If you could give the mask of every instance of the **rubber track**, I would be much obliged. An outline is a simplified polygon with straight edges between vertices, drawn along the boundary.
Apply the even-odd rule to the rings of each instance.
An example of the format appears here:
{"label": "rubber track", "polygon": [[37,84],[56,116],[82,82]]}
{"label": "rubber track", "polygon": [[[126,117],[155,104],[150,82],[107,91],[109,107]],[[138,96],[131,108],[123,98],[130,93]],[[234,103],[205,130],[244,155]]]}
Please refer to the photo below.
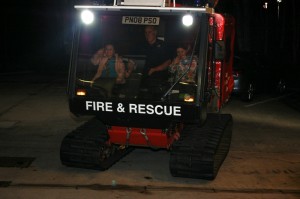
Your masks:
{"label": "rubber track", "polygon": [[172,175],[177,177],[194,178],[212,180],[216,177],[219,169],[228,153],[230,146],[232,131],[232,116],[229,114],[208,114],[207,119],[203,127],[199,127],[196,125],[188,125],[184,127],[180,139],[172,145],[170,160],[170,171]]}
{"label": "rubber track", "polygon": [[63,165],[74,167],[85,168],[99,170],[105,170],[107,169],[124,156],[133,150],[133,148],[128,147],[120,150],[118,146],[108,146],[106,143],[109,138],[106,127],[100,121],[96,119],[92,119],[65,136],[61,144],[60,153],[60,158]]}

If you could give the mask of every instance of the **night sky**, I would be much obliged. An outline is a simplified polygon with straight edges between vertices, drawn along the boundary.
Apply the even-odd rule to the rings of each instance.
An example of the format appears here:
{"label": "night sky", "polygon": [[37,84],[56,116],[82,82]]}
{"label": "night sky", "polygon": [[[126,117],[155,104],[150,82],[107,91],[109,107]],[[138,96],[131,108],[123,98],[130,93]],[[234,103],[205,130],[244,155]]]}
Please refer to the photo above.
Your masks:
{"label": "night sky", "polygon": [[[0,72],[33,71],[46,71],[59,72],[68,70],[68,50],[71,42],[73,17],[72,12],[72,8],[75,1],[67,0],[30,0],[24,1],[12,2],[2,8],[1,49],[1,65]],[[215,11],[233,15],[236,19],[236,44],[235,53],[238,54],[242,52],[258,52],[263,58],[265,63],[272,66],[277,70],[284,66],[287,74],[293,76],[299,73],[300,64],[298,56],[300,55],[300,12],[296,10],[300,5],[300,1],[296,0],[282,0],[280,4],[277,0],[220,0]],[[178,0],[177,2],[181,2],[190,3],[191,1]],[[265,2],[268,3],[266,9]]]}

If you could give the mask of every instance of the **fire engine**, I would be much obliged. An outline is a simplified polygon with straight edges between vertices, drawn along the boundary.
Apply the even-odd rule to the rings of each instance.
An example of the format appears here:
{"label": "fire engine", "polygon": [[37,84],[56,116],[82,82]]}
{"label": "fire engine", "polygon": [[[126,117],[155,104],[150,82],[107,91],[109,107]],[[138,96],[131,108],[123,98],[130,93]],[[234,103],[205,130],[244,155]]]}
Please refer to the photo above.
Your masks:
{"label": "fire engine", "polygon": [[[110,5],[103,5],[96,3],[74,5],[77,15],[74,30],[67,91],[70,112],[77,116],[92,116],[90,120],[66,135],[62,141],[60,151],[60,158],[63,165],[82,168],[101,170],[106,170],[127,154],[137,147],[145,147],[168,150],[170,154],[169,169],[172,176],[177,177],[195,178],[213,180],[216,176],[229,151],[232,132],[232,114],[221,114],[221,109],[229,100],[233,87],[232,65],[234,40],[234,19],[227,15],[214,12],[214,5],[208,4],[199,7],[183,6],[174,1],[170,2],[161,0],[119,0]],[[181,43],[188,44],[186,59],[180,62],[181,74],[176,70],[171,72],[170,67],[176,58],[176,51]],[[165,57],[169,66],[159,68],[162,75],[155,79],[155,71],[151,74],[149,70],[150,63],[156,61],[161,57]],[[149,43],[146,39],[146,31],[148,26],[153,31],[157,41],[156,46],[149,47]],[[151,57],[148,52],[154,49],[160,53]]]}

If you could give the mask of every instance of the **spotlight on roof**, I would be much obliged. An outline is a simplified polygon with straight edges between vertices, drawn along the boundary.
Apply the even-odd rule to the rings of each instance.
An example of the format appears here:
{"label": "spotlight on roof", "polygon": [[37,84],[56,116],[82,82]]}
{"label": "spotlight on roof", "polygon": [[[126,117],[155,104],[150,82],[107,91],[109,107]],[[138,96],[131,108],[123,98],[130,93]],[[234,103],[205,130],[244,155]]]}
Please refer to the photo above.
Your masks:
{"label": "spotlight on roof", "polygon": [[83,22],[84,23],[88,25],[92,23],[94,20],[94,13],[89,10],[83,10],[81,13],[81,19]]}
{"label": "spotlight on roof", "polygon": [[186,26],[191,26],[193,23],[193,19],[192,15],[188,14],[187,14],[183,16],[182,19],[182,23]]}

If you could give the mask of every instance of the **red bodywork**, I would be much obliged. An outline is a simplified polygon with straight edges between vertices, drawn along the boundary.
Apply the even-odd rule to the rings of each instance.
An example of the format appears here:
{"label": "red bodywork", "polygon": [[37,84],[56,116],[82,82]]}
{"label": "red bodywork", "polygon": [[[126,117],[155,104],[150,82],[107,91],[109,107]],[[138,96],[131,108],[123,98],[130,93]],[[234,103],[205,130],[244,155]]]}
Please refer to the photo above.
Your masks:
{"label": "red bodywork", "polygon": [[[214,88],[216,92],[212,94],[212,98],[216,98],[218,99],[213,101],[217,104],[214,104],[215,110],[220,110],[223,105],[228,101],[233,90],[234,84],[233,71],[232,73],[233,68],[232,67],[233,63],[234,51],[234,45],[235,31],[234,27],[235,21],[233,17],[227,16],[224,17],[223,15],[215,13],[210,19],[209,22],[211,29],[215,29],[215,34],[210,34],[209,42],[213,45],[213,41],[220,41],[224,42],[225,58],[221,59],[213,59],[213,63],[209,60],[208,66],[209,74],[209,79],[211,79],[211,69],[214,68]],[[214,52],[210,52],[211,54]]]}
{"label": "red bodywork", "polygon": [[181,129],[177,128],[174,132],[164,132],[163,130],[159,129],[154,129],[132,128],[122,127],[116,126],[112,126],[108,131],[110,138],[109,142],[116,144],[125,145],[142,146],[146,146],[156,148],[169,148],[173,142],[173,141],[178,139],[179,137],[179,133]]}

